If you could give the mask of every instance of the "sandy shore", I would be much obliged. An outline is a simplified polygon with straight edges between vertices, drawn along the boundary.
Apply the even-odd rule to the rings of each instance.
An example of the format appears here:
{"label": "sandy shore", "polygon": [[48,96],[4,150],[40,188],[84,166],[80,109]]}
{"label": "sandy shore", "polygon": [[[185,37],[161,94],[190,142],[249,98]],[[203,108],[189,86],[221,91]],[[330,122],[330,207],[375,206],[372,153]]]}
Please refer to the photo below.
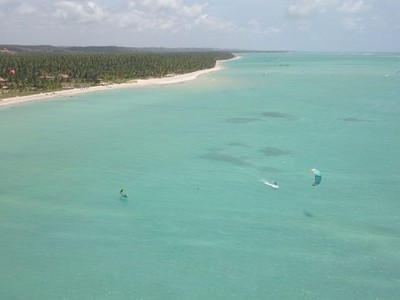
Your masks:
{"label": "sandy shore", "polygon": [[63,97],[73,96],[79,94],[98,91],[102,91],[117,88],[127,88],[147,86],[156,85],[161,85],[178,83],[193,80],[201,75],[220,70],[222,70],[221,61],[217,61],[216,65],[214,68],[202,70],[190,73],[182,74],[160,78],[141,79],[135,80],[131,82],[119,84],[112,84],[97,86],[89,87],[89,88],[65,90],[36,94],[27,96],[15,97],[7,98],[0,100],[0,106],[14,105],[34,101],[40,101],[53,99]]}

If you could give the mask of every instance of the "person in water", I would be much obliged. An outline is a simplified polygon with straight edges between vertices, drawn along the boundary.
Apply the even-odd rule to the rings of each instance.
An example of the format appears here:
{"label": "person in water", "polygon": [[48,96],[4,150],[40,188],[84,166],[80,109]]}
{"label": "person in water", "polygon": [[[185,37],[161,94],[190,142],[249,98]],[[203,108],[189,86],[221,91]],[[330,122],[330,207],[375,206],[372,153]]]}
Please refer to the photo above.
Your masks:
{"label": "person in water", "polygon": [[120,193],[121,197],[126,198],[127,198],[127,195],[124,188],[123,187],[120,191]]}

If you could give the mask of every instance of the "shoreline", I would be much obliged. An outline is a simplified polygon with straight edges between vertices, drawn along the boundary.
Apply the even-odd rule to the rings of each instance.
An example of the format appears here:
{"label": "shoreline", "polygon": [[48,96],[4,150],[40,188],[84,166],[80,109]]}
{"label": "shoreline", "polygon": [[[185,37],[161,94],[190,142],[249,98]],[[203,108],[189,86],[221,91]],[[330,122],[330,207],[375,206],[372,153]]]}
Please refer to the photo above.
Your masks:
{"label": "shoreline", "polygon": [[0,107],[3,106],[17,105],[29,102],[48,100],[65,97],[70,97],[81,94],[91,92],[103,91],[111,89],[130,88],[148,86],[174,84],[193,80],[202,75],[221,70],[223,69],[221,63],[239,58],[239,56],[228,60],[216,61],[215,67],[188,73],[158,78],[138,79],[128,82],[119,84],[115,83],[104,85],[94,86],[86,88],[76,88],[68,90],[62,90],[25,96],[18,96],[7,98],[0,100]]}

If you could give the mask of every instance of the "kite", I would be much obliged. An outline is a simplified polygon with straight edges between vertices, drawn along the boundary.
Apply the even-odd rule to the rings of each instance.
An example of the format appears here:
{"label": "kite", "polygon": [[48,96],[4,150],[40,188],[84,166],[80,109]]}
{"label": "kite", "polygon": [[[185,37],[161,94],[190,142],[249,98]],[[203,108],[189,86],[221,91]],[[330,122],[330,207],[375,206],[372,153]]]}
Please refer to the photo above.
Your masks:
{"label": "kite", "polygon": [[321,182],[322,177],[320,171],[314,168],[310,170],[313,172],[314,176],[314,181],[312,185],[315,186],[319,185]]}

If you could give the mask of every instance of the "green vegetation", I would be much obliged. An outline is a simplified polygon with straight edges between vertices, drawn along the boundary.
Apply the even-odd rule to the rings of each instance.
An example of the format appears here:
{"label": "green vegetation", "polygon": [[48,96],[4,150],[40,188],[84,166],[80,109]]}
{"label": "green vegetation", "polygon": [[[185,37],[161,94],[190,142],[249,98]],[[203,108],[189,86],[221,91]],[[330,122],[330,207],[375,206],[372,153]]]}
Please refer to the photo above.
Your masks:
{"label": "green vegetation", "polygon": [[115,54],[34,54],[6,54],[0,55],[0,85],[2,97],[35,92],[53,91],[68,88],[73,88],[100,84],[102,82],[124,82],[135,79],[166,76],[170,74],[181,74],[214,67],[217,60],[222,60],[234,57],[232,53],[215,51],[213,52],[191,52],[157,53]]}

